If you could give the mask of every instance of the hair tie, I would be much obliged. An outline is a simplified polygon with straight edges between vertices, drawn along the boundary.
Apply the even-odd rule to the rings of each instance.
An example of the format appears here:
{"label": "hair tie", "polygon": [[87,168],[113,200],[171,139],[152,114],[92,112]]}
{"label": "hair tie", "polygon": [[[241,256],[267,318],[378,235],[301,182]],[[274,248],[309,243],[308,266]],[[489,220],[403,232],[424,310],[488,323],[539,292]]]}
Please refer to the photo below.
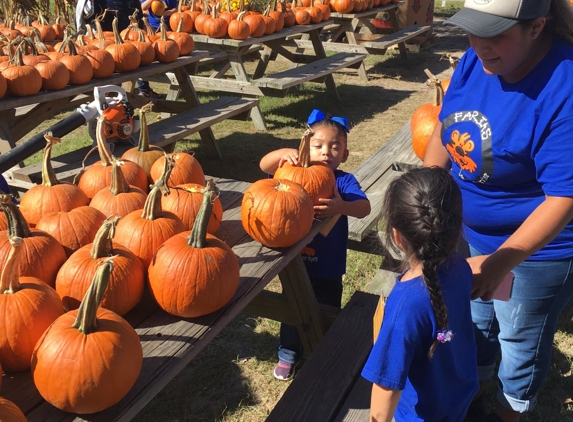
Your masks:
{"label": "hair tie", "polygon": [[454,337],[453,331],[449,330],[439,330],[437,334],[437,340],[441,342],[442,343],[450,342]]}
{"label": "hair tie", "polygon": [[322,111],[314,108],[307,120],[307,124],[310,126],[317,122],[329,119],[341,125],[347,133],[351,132],[348,126],[348,119],[344,117],[339,117],[335,116],[328,118]]}

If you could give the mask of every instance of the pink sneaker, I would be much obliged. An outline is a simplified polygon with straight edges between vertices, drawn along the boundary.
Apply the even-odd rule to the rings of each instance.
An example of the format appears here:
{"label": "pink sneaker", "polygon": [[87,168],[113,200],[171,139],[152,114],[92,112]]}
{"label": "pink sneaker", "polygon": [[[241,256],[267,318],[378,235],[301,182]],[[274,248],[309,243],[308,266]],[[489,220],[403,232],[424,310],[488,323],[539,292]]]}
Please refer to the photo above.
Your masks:
{"label": "pink sneaker", "polygon": [[296,365],[290,364],[284,362],[279,360],[277,364],[274,369],[273,374],[276,379],[283,380],[291,380],[294,375],[296,369]]}

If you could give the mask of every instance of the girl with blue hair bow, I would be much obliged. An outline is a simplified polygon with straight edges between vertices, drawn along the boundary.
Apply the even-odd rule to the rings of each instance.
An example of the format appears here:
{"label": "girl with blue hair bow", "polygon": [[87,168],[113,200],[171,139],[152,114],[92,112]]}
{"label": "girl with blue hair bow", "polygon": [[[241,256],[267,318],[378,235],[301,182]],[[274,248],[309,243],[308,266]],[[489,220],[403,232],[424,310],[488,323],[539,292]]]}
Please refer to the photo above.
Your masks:
{"label": "girl with blue hair bow", "polygon": [[[327,199],[319,199],[320,203],[314,206],[315,215],[319,218],[341,215],[326,236],[319,233],[302,251],[302,256],[318,302],[337,307],[341,307],[342,289],[342,277],[346,270],[346,262],[348,231],[348,223],[347,216],[362,218],[370,214],[370,203],[354,175],[338,169],[339,165],[347,160],[349,153],[347,146],[347,137],[349,130],[347,118],[326,116],[322,111],[314,109],[307,120],[307,124],[311,131],[310,148],[310,162],[322,162],[332,169],[337,180],[333,198]],[[287,380],[293,377],[297,365],[302,357],[302,345],[296,327],[281,323],[279,351],[278,355],[279,361],[274,370],[274,377],[280,380]],[[260,160],[260,169],[271,175],[286,162],[294,166],[298,164],[298,150],[290,148],[282,148],[269,153]]]}

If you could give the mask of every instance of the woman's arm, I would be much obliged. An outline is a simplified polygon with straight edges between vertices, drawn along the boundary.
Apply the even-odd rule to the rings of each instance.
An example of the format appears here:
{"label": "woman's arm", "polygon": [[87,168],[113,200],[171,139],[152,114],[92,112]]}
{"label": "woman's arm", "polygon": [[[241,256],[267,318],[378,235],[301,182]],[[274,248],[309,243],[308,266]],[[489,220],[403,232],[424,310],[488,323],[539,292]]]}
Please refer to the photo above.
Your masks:
{"label": "woman's arm", "polygon": [[507,273],[554,239],[573,218],[573,197],[566,197],[546,196],[546,198],[529,216],[513,234],[493,253],[489,255],[468,258],[474,277],[472,299],[479,297],[488,301]]}
{"label": "woman's arm", "polygon": [[424,160],[424,166],[428,167],[431,166],[437,166],[448,169],[451,167],[451,163],[449,155],[443,146],[441,138],[441,134],[442,124],[438,121],[433,131],[428,144],[425,155]]}
{"label": "woman's arm", "polygon": [[392,390],[377,384],[373,384],[371,398],[370,422],[392,422],[402,391],[398,390]]}

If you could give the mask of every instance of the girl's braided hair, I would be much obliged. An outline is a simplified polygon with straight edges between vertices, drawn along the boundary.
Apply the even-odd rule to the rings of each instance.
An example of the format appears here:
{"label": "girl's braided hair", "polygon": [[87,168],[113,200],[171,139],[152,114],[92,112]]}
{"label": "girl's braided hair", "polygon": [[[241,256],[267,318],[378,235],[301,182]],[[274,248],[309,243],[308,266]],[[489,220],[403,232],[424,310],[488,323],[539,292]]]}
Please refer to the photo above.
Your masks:
{"label": "girl's braided hair", "polygon": [[[414,168],[391,182],[386,193],[383,208],[387,223],[386,244],[397,252],[399,249],[392,234],[392,229],[399,231],[404,242],[403,248],[407,258],[413,258],[422,263],[423,277],[426,284],[439,330],[448,330],[448,312],[443,299],[441,287],[437,275],[438,267],[456,247],[461,233],[462,215],[462,203],[460,189],[447,170],[437,167]],[[431,360],[439,341],[435,339],[429,350],[428,355]]]}

